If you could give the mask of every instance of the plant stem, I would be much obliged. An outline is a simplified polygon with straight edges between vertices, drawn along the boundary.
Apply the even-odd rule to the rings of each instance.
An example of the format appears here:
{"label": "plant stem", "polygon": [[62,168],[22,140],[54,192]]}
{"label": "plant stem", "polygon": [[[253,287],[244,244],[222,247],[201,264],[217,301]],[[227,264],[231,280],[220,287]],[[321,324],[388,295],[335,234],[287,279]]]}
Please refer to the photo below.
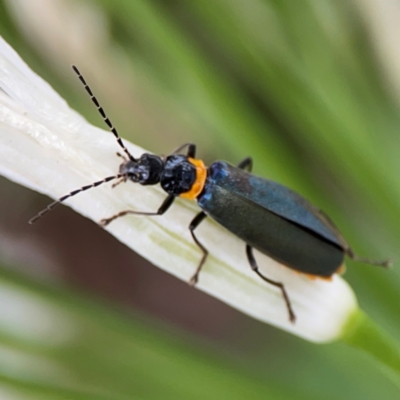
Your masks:
{"label": "plant stem", "polygon": [[400,345],[388,334],[364,313],[359,309],[349,324],[346,334],[342,337],[343,342],[353,347],[364,351],[380,362],[383,367],[382,370],[391,377],[391,379],[400,387]]}

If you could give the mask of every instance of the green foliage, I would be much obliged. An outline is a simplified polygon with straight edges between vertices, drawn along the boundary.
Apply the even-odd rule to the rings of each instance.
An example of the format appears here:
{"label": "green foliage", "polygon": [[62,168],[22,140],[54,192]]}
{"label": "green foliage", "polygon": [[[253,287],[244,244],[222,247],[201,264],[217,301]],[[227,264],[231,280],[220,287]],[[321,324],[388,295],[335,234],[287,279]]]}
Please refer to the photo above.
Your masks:
{"label": "green foliage", "polygon": [[[208,158],[229,158],[236,161],[250,154],[255,158],[255,171],[292,187],[311,199],[329,214],[358,253],[376,258],[389,256],[399,261],[398,238],[400,234],[398,131],[400,124],[397,100],[390,89],[392,77],[386,73],[373,47],[372,32],[359,7],[347,0],[249,0],[245,1],[225,0],[166,1],[144,0],[102,0],[95,3],[101,6],[110,25],[110,41],[103,51],[111,58],[122,51],[124,63],[119,69],[127,83],[136,79],[136,88],[143,96],[142,109],[132,110],[128,117],[121,116],[122,102],[106,105],[122,134],[156,152],[168,152],[172,142],[192,141],[199,144],[200,153]],[[65,310],[79,328],[79,335],[65,345],[54,348],[23,342],[0,332],[4,346],[26,355],[49,359],[68,372],[61,382],[47,378],[39,382],[25,379],[23,372],[12,375],[0,371],[2,386],[22,393],[28,398],[74,399],[179,398],[233,399],[237,398],[310,399],[314,398],[391,399],[398,397],[398,388],[383,375],[374,362],[340,344],[318,347],[281,333],[254,325],[254,332],[243,335],[246,342],[254,340],[254,352],[240,347],[240,358],[221,351],[196,344],[183,333],[175,333],[181,343],[163,327],[135,315],[129,321],[112,310],[86,304],[72,295],[58,295],[18,279],[18,290],[32,290],[50,304]],[[352,284],[364,310],[395,337],[400,337],[399,268],[385,271],[348,262],[347,278]],[[41,43],[29,42],[15,25],[5,1],[0,1],[0,32],[30,65],[59,91],[72,105],[99,125],[99,119],[82,92],[76,93],[61,72],[45,59]],[[144,109],[153,124],[134,124]],[[15,280],[7,277],[4,284],[16,285]],[[230,342],[227,353],[235,353],[234,344]],[[160,126],[166,126],[168,132],[160,131]]]}

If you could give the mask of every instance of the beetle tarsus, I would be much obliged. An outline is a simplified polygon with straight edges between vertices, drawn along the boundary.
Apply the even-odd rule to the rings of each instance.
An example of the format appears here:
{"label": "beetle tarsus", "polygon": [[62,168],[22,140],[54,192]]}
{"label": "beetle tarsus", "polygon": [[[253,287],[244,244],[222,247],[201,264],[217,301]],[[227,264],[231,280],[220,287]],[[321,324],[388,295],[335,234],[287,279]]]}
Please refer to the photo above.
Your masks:
{"label": "beetle tarsus", "polygon": [[189,286],[193,287],[197,284],[198,280],[199,273],[196,272],[190,279],[188,282]]}
{"label": "beetle tarsus", "polygon": [[100,227],[105,228],[112,220],[112,218],[103,218],[105,219],[101,219],[98,224]]}

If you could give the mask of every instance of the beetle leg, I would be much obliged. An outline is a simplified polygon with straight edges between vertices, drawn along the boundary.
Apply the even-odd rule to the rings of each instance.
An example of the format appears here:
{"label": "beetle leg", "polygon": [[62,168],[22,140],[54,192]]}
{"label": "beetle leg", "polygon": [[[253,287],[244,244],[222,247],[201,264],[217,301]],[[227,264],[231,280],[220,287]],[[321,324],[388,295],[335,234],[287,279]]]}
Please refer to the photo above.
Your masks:
{"label": "beetle leg", "polygon": [[107,226],[109,223],[118,218],[126,215],[131,214],[146,216],[155,216],[164,214],[169,208],[172,204],[175,198],[175,196],[171,195],[169,195],[163,202],[159,208],[156,212],[143,212],[139,211],[129,210],[122,211],[109,218],[107,218],[100,220],[99,224],[102,228],[103,227]]}
{"label": "beetle leg", "polygon": [[248,260],[253,271],[257,273],[262,279],[268,283],[277,287],[281,290],[289,315],[289,320],[294,324],[296,317],[292,308],[291,303],[284,286],[281,282],[274,281],[266,277],[260,272],[254,256],[252,247],[246,244],[246,252]]}
{"label": "beetle leg", "polygon": [[123,177],[111,186],[113,187],[111,188],[114,188],[120,184],[126,182],[127,180],[127,176],[125,176]]}
{"label": "beetle leg", "polygon": [[129,160],[123,155],[122,155],[118,152],[117,151],[116,155],[124,160],[124,162],[126,162]]}
{"label": "beetle leg", "polygon": [[250,157],[248,157],[243,160],[237,165],[237,168],[249,171],[250,172],[252,171],[253,163],[253,159]]}
{"label": "beetle leg", "polygon": [[352,260],[376,266],[380,266],[383,267],[388,268],[392,266],[392,261],[391,259],[383,260],[372,260],[368,258],[360,257],[354,253],[352,249],[348,248],[347,250],[346,248],[346,253]]}
{"label": "beetle leg", "polygon": [[194,233],[194,231],[199,225],[207,216],[205,212],[199,212],[192,221],[189,226],[189,229],[193,239],[197,245],[201,250],[203,253],[203,255],[193,276],[190,278],[189,283],[190,286],[194,286],[198,281],[199,274],[205,262],[208,255],[208,251],[207,250],[197,238]]}
{"label": "beetle leg", "polygon": [[176,154],[181,152],[185,147],[188,147],[187,153],[187,157],[194,158],[195,158],[196,152],[196,145],[191,143],[186,143],[180,146],[172,152],[172,154]]}

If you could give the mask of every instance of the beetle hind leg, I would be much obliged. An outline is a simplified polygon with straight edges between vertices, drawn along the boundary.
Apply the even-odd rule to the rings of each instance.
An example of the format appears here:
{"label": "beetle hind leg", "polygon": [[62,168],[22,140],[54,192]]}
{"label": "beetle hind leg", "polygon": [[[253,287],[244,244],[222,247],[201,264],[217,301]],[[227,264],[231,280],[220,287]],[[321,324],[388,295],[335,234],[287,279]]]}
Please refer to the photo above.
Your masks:
{"label": "beetle hind leg", "polygon": [[381,260],[372,260],[368,258],[360,257],[354,253],[352,249],[348,248],[346,251],[346,255],[350,258],[355,261],[364,263],[369,264],[375,266],[380,266],[386,268],[388,268],[392,266],[393,262],[391,259]]}
{"label": "beetle hind leg", "polygon": [[189,229],[193,239],[198,247],[200,248],[203,253],[203,255],[194,274],[192,276],[189,281],[189,286],[194,286],[198,281],[199,274],[208,256],[208,251],[204,246],[197,238],[194,232],[194,231],[199,225],[207,216],[204,212],[199,212],[192,221],[189,226]]}
{"label": "beetle hind leg", "polygon": [[293,323],[295,322],[296,318],[295,314],[292,308],[290,300],[283,283],[272,280],[263,275],[259,270],[258,266],[253,253],[253,249],[250,245],[246,245],[246,252],[248,260],[253,271],[261,278],[268,283],[280,289],[288,311],[289,316],[289,320]]}

